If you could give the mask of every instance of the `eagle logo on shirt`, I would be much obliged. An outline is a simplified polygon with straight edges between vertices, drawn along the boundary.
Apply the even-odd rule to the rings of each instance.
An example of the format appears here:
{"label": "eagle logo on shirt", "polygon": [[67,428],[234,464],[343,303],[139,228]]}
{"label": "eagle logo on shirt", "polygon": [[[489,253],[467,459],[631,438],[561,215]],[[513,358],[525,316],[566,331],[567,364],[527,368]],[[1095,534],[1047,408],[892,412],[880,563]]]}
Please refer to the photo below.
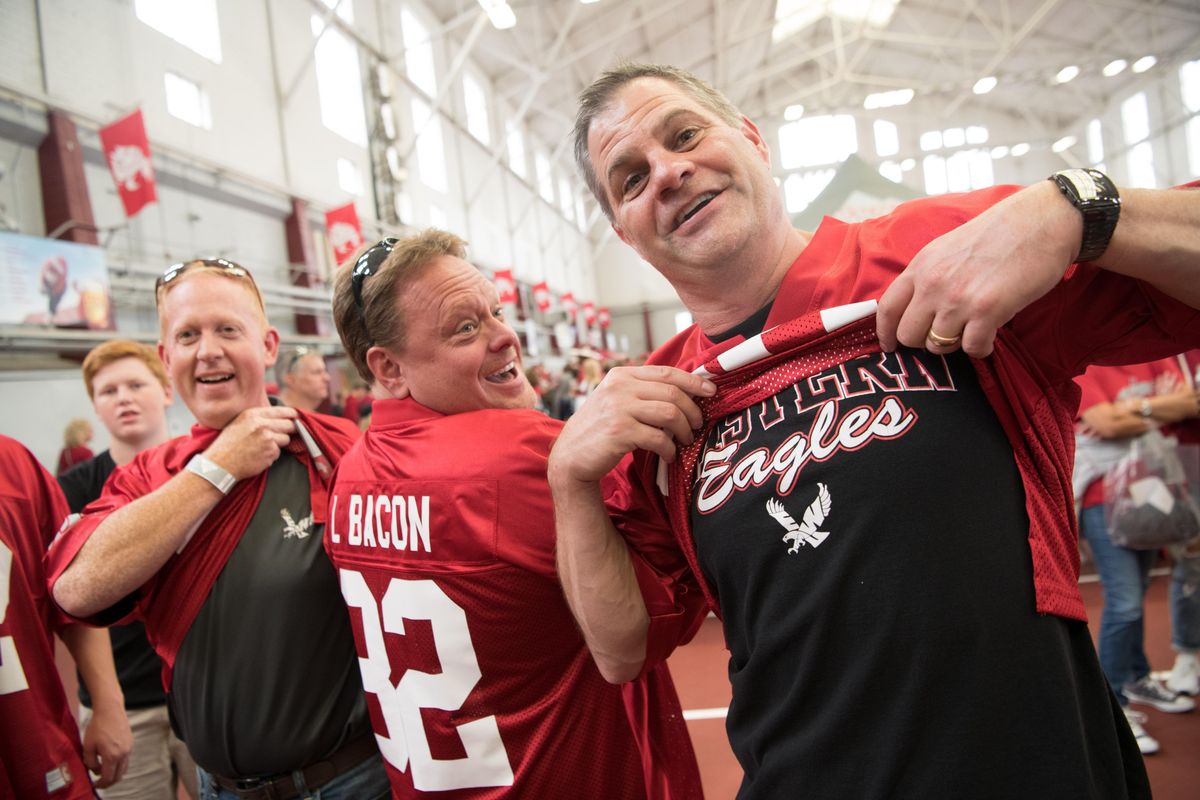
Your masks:
{"label": "eagle logo on shirt", "polygon": [[284,525],[284,539],[294,537],[300,539],[306,538],[310,535],[313,518],[311,513],[297,524],[287,509],[283,508],[280,512]]}
{"label": "eagle logo on shirt", "polygon": [[798,524],[777,498],[771,498],[766,503],[767,513],[779,523],[787,531],[781,539],[792,544],[787,553],[793,554],[806,544],[817,548],[829,536],[829,532],[818,530],[825,520],[831,509],[831,496],[825,484],[817,483],[817,497],[813,500],[803,514],[803,521]]}

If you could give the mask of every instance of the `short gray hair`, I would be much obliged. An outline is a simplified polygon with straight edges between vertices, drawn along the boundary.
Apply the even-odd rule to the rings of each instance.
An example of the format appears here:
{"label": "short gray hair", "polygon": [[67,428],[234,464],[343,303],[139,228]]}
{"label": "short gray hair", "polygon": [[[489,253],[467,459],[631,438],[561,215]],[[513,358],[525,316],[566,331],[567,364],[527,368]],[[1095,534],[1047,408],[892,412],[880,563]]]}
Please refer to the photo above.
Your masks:
{"label": "short gray hair", "polygon": [[603,111],[617,92],[627,84],[640,78],[657,78],[674,83],[703,106],[717,114],[722,120],[735,127],[740,127],[742,120],[741,114],[726,97],[702,79],[684,70],[665,64],[623,63],[601,74],[581,94],[573,133],[575,162],[608,219],[613,221],[613,213],[606,196],[604,188],[594,170],[588,150],[588,138],[590,127],[595,117]]}

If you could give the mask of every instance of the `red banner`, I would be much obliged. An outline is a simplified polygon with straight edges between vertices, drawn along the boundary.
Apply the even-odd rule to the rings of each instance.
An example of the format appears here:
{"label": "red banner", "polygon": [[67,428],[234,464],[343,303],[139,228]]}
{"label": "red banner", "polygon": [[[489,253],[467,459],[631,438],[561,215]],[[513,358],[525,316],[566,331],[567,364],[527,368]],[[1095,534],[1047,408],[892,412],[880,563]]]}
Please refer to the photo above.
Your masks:
{"label": "red banner", "polygon": [[596,313],[594,303],[589,301],[583,303],[584,320],[586,325],[590,328],[596,323]]}
{"label": "red banner", "polygon": [[600,328],[607,330],[611,324],[611,316],[610,309],[606,307],[599,307],[597,310],[597,317]]}
{"label": "red banner", "polygon": [[101,145],[127,217],[134,217],[145,205],[157,201],[155,174],[151,161],[149,144],[140,109],[98,131]]}
{"label": "red banner", "polygon": [[551,305],[551,293],[546,281],[542,281],[532,287],[533,295],[536,306],[542,312],[548,311]]}
{"label": "red banner", "polygon": [[560,304],[563,310],[571,320],[575,320],[577,313],[577,304],[571,292],[565,292],[560,299]]}
{"label": "red banner", "polygon": [[336,264],[340,265],[354,253],[364,242],[355,204],[351,202],[343,206],[328,210],[326,216],[327,235],[334,254]]}
{"label": "red banner", "polygon": [[495,270],[493,277],[493,282],[498,293],[499,301],[502,305],[516,305],[518,296],[517,293],[517,287],[514,279],[512,270]]}

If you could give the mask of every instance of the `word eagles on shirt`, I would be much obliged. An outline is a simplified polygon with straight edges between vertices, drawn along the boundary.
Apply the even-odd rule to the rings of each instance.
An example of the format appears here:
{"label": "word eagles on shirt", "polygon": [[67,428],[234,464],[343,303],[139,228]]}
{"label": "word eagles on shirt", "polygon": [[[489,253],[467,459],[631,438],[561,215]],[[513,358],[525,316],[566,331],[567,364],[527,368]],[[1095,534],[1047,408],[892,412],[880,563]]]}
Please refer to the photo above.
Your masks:
{"label": "word eagles on shirt", "polygon": [[[925,351],[904,348],[894,352],[868,354],[800,380],[771,397],[723,419],[711,434],[715,441],[704,449],[695,475],[695,507],[702,515],[714,512],[728,500],[732,493],[776,479],[778,495],[789,495],[805,465],[812,461],[823,461],[839,451],[854,451],[877,439],[893,439],[905,434],[915,422],[918,414],[892,393],[940,391],[957,391],[945,357]],[[770,450],[760,447],[741,452],[756,424],[763,432],[791,417],[795,419],[816,408],[808,430],[795,430]],[[877,406],[852,401],[881,393],[888,393]]]}
{"label": "word eagles on shirt", "polygon": [[[369,495],[350,494],[347,499],[349,506],[345,534],[347,546],[430,552],[429,523],[429,496]],[[331,523],[330,537],[333,544],[341,544],[343,531],[335,530]]]}

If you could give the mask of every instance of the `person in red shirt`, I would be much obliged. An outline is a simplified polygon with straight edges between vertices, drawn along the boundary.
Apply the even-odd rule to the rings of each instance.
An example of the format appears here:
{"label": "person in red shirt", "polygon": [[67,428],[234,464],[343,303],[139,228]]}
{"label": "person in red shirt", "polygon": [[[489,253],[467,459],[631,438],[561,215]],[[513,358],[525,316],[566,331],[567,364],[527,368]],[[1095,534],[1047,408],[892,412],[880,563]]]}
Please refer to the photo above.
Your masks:
{"label": "person in red shirt", "polygon": [[536,394],[524,375],[518,337],[505,321],[495,287],[464,258],[464,242],[449,233],[429,229],[412,237],[385,240],[367,249],[336,277],[333,314],[346,351],[360,374],[377,392],[369,429],[338,465],[325,541],[355,623],[364,688],[372,699],[374,729],[386,761],[394,798],[473,800],[536,797],[586,800],[699,798],[701,793],[698,771],[674,687],[664,664],[622,688],[608,684],[597,670],[567,607],[555,572],[553,514],[545,477],[546,459],[561,423],[533,410]]}
{"label": "person in red shirt", "polygon": [[[888,215],[854,224],[827,218],[814,232],[793,227],[772,173],[769,139],[712,86],[671,66],[627,64],[605,72],[582,93],[573,139],[577,163],[617,235],[668,279],[697,323],[656,350],[646,367],[613,369],[558,437],[547,468],[556,510],[560,573],[568,599],[602,672],[612,681],[630,680],[666,657],[691,629],[679,621],[678,601],[701,593],[723,623],[733,690],[726,731],[745,773],[739,798],[775,798],[796,786],[812,796],[896,797],[996,795],[1123,798],[1150,794],[1142,756],[1097,661],[1077,583],[1078,553],[1070,487],[1072,422],[1079,392],[1071,380],[1093,362],[1144,362],[1199,345],[1200,192],[1120,190],[1096,170],[1066,170],[1028,188],[1007,186],[904,203]],[[657,585],[630,566],[635,556],[655,567]],[[624,484],[605,503],[601,480]]]}
{"label": "person in red shirt", "polygon": [[[109,786],[123,777],[132,740],[106,632],[69,623],[47,596],[43,557],[69,509],[57,484],[26,448],[8,437],[0,436],[0,588],[6,593],[0,597],[0,797],[27,800],[83,800],[95,797],[87,768],[99,775],[97,786]],[[86,756],[55,663],[53,634],[58,632],[76,659],[80,672],[95,701],[95,715],[88,733],[91,740]]]}

